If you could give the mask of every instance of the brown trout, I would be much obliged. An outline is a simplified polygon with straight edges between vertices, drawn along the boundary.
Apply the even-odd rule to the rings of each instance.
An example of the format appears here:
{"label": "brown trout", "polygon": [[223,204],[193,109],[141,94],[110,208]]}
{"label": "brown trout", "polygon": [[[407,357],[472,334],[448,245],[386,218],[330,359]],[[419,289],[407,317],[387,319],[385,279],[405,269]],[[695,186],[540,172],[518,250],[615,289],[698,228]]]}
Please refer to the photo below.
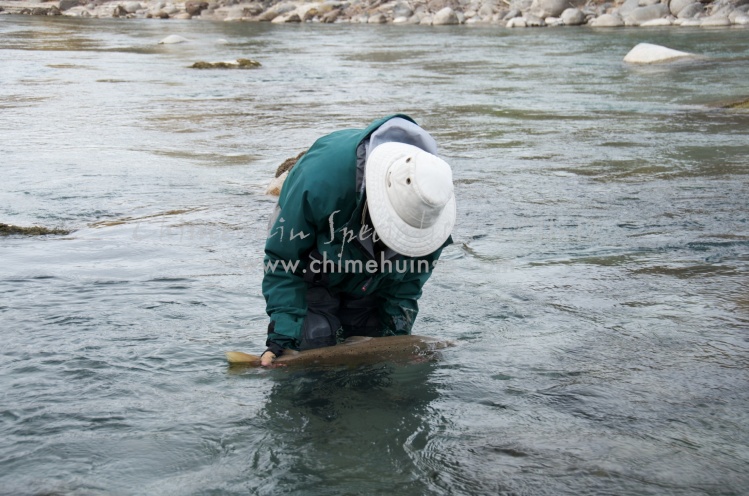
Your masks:
{"label": "brown trout", "polygon": [[[455,345],[452,341],[441,340],[429,337],[413,335],[389,336],[376,338],[356,336],[347,339],[338,345],[302,351],[286,350],[281,356],[274,360],[274,366],[308,366],[312,365],[323,366],[351,365],[372,364],[382,362],[405,362],[422,358],[432,358],[437,351]],[[234,351],[226,352],[227,361],[232,365],[260,366],[260,356]]]}

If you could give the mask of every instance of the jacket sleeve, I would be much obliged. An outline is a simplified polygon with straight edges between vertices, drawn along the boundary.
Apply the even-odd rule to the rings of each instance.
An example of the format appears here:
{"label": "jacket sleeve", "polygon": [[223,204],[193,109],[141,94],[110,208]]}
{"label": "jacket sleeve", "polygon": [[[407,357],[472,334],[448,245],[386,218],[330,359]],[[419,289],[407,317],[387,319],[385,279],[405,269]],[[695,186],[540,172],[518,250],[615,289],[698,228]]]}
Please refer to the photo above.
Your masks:
{"label": "jacket sleeve", "polygon": [[348,219],[356,203],[356,145],[360,140],[361,130],[350,129],[337,131],[318,139],[290,171],[279,196],[277,215],[272,221],[265,247],[263,290],[270,322],[267,345],[272,348],[271,344],[285,348],[298,349],[301,340],[302,326],[307,313],[306,293],[307,287],[304,277],[310,254],[321,243],[331,243],[332,216]]}
{"label": "jacket sleeve", "polygon": [[274,344],[281,348],[298,348],[301,335],[301,328],[307,311],[306,298],[306,284],[303,278],[303,272],[306,266],[306,258],[315,245],[319,229],[314,220],[314,201],[309,190],[305,189],[304,178],[301,173],[288,178],[284,188],[283,198],[279,198],[279,212],[271,226],[265,246],[263,292],[266,302],[266,310],[271,319],[266,346],[270,347]]}
{"label": "jacket sleeve", "polygon": [[421,296],[423,286],[432,274],[432,270],[441,253],[442,248],[430,255],[419,260],[428,260],[430,270],[407,273],[402,280],[391,281],[378,288],[380,326],[382,327],[382,335],[409,335],[418,314],[418,300]]}

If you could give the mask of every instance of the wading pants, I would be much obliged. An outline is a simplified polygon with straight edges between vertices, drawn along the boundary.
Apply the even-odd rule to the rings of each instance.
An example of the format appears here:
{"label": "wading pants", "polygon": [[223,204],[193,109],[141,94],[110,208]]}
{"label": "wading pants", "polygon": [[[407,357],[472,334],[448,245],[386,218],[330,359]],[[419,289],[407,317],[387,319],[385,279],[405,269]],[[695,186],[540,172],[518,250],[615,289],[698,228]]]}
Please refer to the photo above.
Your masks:
{"label": "wading pants", "polygon": [[326,286],[314,283],[308,283],[306,300],[308,309],[302,328],[301,350],[330,346],[351,336],[371,336],[376,337],[381,335],[379,323],[378,307],[375,296],[366,296],[362,298],[354,298],[349,295],[331,292]]}

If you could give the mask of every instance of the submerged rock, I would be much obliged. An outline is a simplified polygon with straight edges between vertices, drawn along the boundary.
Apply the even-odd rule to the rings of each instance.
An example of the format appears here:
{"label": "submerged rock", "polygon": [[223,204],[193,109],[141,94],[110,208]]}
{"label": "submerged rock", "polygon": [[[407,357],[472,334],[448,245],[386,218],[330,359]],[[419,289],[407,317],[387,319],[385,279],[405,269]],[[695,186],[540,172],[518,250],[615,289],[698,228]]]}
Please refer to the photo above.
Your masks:
{"label": "submerged rock", "polygon": [[160,41],[159,40],[159,44],[172,44],[183,43],[188,41],[190,41],[185,38],[181,36],[177,35],[170,35]]}
{"label": "submerged rock", "polygon": [[66,235],[70,233],[70,230],[58,229],[54,229],[38,226],[24,227],[0,223],[0,236],[19,235],[31,236],[50,235]]}
{"label": "submerged rock", "polygon": [[646,43],[640,43],[633,48],[624,58],[624,62],[635,64],[649,64],[666,62],[685,58],[696,57],[695,54],[674,50],[663,46]]}
{"label": "submerged rock", "polygon": [[727,104],[722,108],[733,109],[738,109],[749,110],[749,99],[745,99],[747,100],[743,100]]}
{"label": "submerged rock", "polygon": [[724,99],[720,100],[707,104],[708,107],[718,109],[738,110],[743,111],[749,111],[749,97],[745,97],[737,100],[730,100]]}
{"label": "submerged rock", "polygon": [[190,68],[201,69],[244,69],[260,67],[261,66],[260,62],[250,59],[241,58],[234,61],[209,62],[199,61],[191,65]]}

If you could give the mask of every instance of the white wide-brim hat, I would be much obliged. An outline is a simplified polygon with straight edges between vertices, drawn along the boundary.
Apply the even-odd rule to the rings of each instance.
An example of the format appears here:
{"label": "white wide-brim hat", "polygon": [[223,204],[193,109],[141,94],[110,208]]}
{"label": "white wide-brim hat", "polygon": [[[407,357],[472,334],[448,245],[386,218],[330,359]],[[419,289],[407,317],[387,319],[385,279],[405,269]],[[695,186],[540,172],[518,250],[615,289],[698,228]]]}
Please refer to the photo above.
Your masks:
{"label": "white wide-brim hat", "polygon": [[369,214],[378,237],[390,248],[400,254],[414,257],[428,255],[441,247],[451,234],[456,221],[456,207],[450,166],[440,158],[415,146],[397,142],[387,142],[375,147],[370,153],[366,163],[365,182]]}

